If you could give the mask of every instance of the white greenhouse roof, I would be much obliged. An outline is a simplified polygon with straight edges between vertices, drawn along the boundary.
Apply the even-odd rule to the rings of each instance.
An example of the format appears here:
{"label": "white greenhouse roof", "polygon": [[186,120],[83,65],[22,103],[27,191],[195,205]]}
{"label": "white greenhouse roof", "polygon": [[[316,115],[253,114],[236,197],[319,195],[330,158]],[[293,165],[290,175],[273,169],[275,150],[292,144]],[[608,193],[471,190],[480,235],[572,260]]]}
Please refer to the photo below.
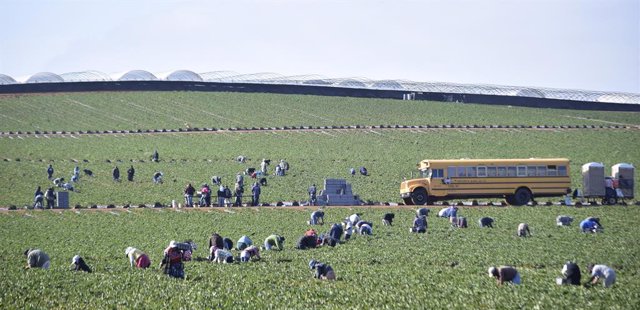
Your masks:
{"label": "white greenhouse roof", "polygon": [[15,84],[17,83],[16,80],[9,76],[8,75],[0,74],[0,85],[7,84]]}
{"label": "white greenhouse roof", "polygon": [[110,81],[112,80],[110,76],[106,74],[99,71],[91,70],[89,71],[75,72],[65,73],[60,75],[64,80],[66,82],[77,82],[98,81]]}
{"label": "white greenhouse roof", "polygon": [[[400,90],[410,92],[429,92],[463,94],[473,94],[529,97],[568,100],[630,104],[640,104],[640,94],[630,93],[575,90],[534,87],[507,86],[495,85],[446,83],[440,82],[419,82],[404,80],[373,80],[361,77],[341,78],[332,78],[319,75],[304,75],[288,76],[270,72],[243,74],[232,71],[215,71],[200,73],[188,70],[180,70],[164,73],[153,73],[142,70],[134,70],[121,74],[110,75],[97,71],[87,71],[66,73],[59,75],[49,72],[42,72],[32,75],[24,83],[50,83],[73,82],[112,81],[153,81],[157,80],[223,83],[278,84],[289,85],[308,85],[365,89],[394,90]],[[0,73],[0,85],[7,84],[20,84],[14,78]]]}
{"label": "white greenhouse roof", "polygon": [[158,80],[158,79],[153,73],[143,70],[131,70],[121,75],[117,80],[122,81],[149,81]]}
{"label": "white greenhouse roof", "polygon": [[27,79],[25,83],[53,83],[64,82],[64,79],[60,76],[54,73],[48,72],[40,72],[31,76]]}

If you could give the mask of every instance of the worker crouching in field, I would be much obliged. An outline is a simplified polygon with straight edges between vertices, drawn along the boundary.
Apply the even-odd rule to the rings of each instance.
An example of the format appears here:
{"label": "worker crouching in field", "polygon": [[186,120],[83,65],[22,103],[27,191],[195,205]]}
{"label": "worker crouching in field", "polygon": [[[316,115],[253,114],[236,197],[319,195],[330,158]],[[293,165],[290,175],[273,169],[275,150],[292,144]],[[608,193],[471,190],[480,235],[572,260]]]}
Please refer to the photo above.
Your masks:
{"label": "worker crouching in field", "polygon": [[223,249],[216,249],[214,252],[212,261],[216,262],[217,263],[227,263],[225,264],[233,263],[233,255],[230,251]]}
{"label": "worker crouching in field", "polygon": [[83,258],[78,255],[76,255],[72,258],[72,262],[71,266],[72,270],[77,271],[81,271],[85,272],[90,273],[92,272],[91,268],[86,264]]}
{"label": "worker crouching in field", "polygon": [[330,230],[329,232],[329,236],[339,242],[344,231],[342,225],[336,223],[332,225]]}
{"label": "worker crouching in field", "polygon": [[362,221],[357,222],[356,225],[355,225],[358,230],[358,233],[361,235],[372,235],[373,233],[372,226],[374,225],[370,222],[364,221],[360,220]]}
{"label": "worker crouching in field", "polygon": [[415,233],[426,233],[428,224],[427,221],[426,216],[424,216],[416,215],[414,220],[413,222],[413,226],[414,227],[410,228],[410,232]]}
{"label": "worker crouching in field", "polygon": [[241,251],[250,246],[252,246],[253,242],[252,241],[248,236],[244,235],[238,241],[236,245],[237,250]]}
{"label": "worker crouching in field", "polygon": [[457,215],[458,207],[454,206],[452,206],[445,208],[441,209],[438,213],[438,216],[444,218],[457,217]]}
{"label": "worker crouching in field", "polygon": [[241,252],[240,257],[240,261],[243,262],[248,262],[253,258],[255,258],[255,260],[259,260],[261,259],[259,251],[259,248],[255,246],[250,246]]}
{"label": "worker crouching in field", "polygon": [[556,225],[559,226],[570,226],[573,221],[573,218],[569,216],[563,215],[561,215],[556,218]]}
{"label": "worker crouching in field", "polygon": [[327,234],[323,234],[325,233],[321,234],[319,238],[318,238],[320,245],[327,245],[333,247],[334,247],[338,244],[338,240],[334,238]]}
{"label": "worker crouching in field", "polygon": [[382,221],[383,225],[387,226],[391,226],[394,218],[395,216],[395,214],[391,213],[386,213],[383,217]]}
{"label": "worker crouching in field", "polygon": [[371,226],[367,224],[362,224],[364,225],[361,225],[358,231],[360,235],[372,235],[373,233],[372,228]]}
{"label": "worker crouching in field", "polygon": [[229,238],[225,238],[227,237],[223,238],[223,248],[226,250],[232,250],[233,248],[233,241]]}
{"label": "worker crouching in field", "polygon": [[163,269],[164,273],[171,277],[182,279],[185,277],[183,259],[184,261],[184,250],[179,247],[175,241],[171,241],[169,245],[165,250],[163,259],[160,265],[160,268]]}
{"label": "worker crouching in field", "polygon": [[309,235],[305,234],[305,235],[301,237],[298,241],[296,245],[296,249],[303,250],[311,248],[316,248],[317,246],[318,240],[317,235]]}
{"label": "worker crouching in field", "polygon": [[147,254],[137,249],[132,247],[128,247],[125,251],[125,255],[129,258],[131,268],[132,267],[134,267],[134,263],[137,268],[141,268],[144,269],[149,267],[151,263],[151,262]]}
{"label": "worker crouching in field", "polygon": [[345,221],[347,221],[354,225],[360,221],[360,214],[356,213],[355,213],[346,218]]}
{"label": "worker crouching in field", "polygon": [[335,280],[336,278],[335,272],[331,266],[312,259],[309,263],[309,266],[311,270],[315,270],[315,273],[314,278],[318,279],[329,280]]}
{"label": "worker crouching in field", "polygon": [[490,217],[482,217],[479,221],[479,226],[482,228],[486,227],[493,228],[493,225],[494,219]]}
{"label": "worker crouching in field", "polygon": [[602,226],[601,226],[598,218],[590,217],[583,220],[580,224],[580,228],[583,233],[591,233],[602,232]]}
{"label": "worker crouching in field", "polygon": [[531,235],[528,224],[524,223],[520,223],[518,226],[517,231],[517,235],[520,237],[524,237],[531,236]]}
{"label": "worker crouching in field", "polygon": [[520,276],[518,272],[514,267],[508,266],[501,266],[497,268],[495,267],[490,267],[488,270],[489,276],[497,279],[497,284],[501,285],[506,282],[510,282],[514,284],[520,284],[521,280]]}
{"label": "worker crouching in field", "polygon": [[28,249],[23,253],[27,258],[27,264],[25,267],[25,269],[37,268],[48,269],[50,268],[50,259],[48,255],[43,251],[39,249]]}
{"label": "worker crouching in field", "polygon": [[450,220],[452,227],[461,228],[467,228],[468,226],[467,221],[465,217],[450,217]]}
{"label": "worker crouching in field", "polygon": [[320,245],[327,245],[333,247],[335,247],[340,241],[343,232],[342,225],[338,224],[333,224],[329,232],[321,234],[317,241]]}
{"label": "worker crouching in field", "polygon": [[611,268],[605,265],[599,265],[589,264],[587,267],[588,272],[591,276],[589,280],[585,285],[586,286],[591,285],[595,285],[601,277],[603,280],[603,284],[605,288],[609,288],[615,283],[616,279],[616,275],[615,271]]}
{"label": "worker crouching in field", "polygon": [[155,172],[153,175],[152,180],[154,184],[162,184],[163,182],[163,173],[161,172]]}
{"label": "worker crouching in field", "polygon": [[279,235],[274,234],[269,236],[264,240],[264,248],[267,250],[277,250],[279,251],[284,249],[284,245],[285,239],[284,237]]}
{"label": "worker crouching in field", "polygon": [[565,263],[562,269],[562,274],[564,278],[557,278],[555,282],[559,285],[580,285],[581,277],[581,272],[579,266],[575,263],[570,261]]}
{"label": "worker crouching in field", "polygon": [[213,247],[217,249],[224,248],[224,239],[217,233],[213,233],[209,241],[209,248]]}
{"label": "worker crouching in field", "polygon": [[310,216],[310,221],[307,222],[308,225],[323,225],[324,223],[324,212],[320,210],[319,210],[312,212]]}

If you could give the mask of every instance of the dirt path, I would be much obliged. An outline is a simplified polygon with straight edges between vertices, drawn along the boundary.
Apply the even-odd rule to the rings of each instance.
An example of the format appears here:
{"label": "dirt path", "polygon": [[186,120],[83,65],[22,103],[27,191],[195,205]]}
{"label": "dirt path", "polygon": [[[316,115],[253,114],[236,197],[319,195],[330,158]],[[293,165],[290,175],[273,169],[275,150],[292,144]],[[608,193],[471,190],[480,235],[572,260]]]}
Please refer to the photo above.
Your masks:
{"label": "dirt path", "polygon": [[[0,208],[0,214],[6,213],[13,214],[24,214],[31,213],[35,214],[49,212],[135,212],[140,212],[145,209],[158,211],[169,212],[214,212],[235,213],[236,210],[253,210],[257,212],[264,209],[270,210],[283,209],[290,210],[307,211],[316,210],[318,206],[262,206],[260,207],[234,207],[230,208],[208,207],[183,208],[175,209],[166,207],[164,208],[152,208],[154,207],[140,208],[136,207],[126,208],[119,207],[113,208],[89,208],[75,209],[71,208],[67,209],[49,209],[41,210],[25,209],[9,210],[6,208]],[[417,206],[400,205],[396,206],[375,205],[373,206],[328,206],[324,208],[330,209],[334,208],[341,209],[411,209],[419,207]],[[440,208],[444,206],[427,206],[431,208],[436,207]]]}
{"label": "dirt path", "polygon": [[0,137],[20,137],[46,135],[49,137],[56,136],[81,135],[119,135],[136,134],[141,135],[168,134],[207,133],[209,134],[267,132],[314,132],[327,133],[333,131],[357,131],[364,132],[383,131],[425,131],[450,130],[470,132],[491,130],[510,131],[532,130],[537,131],[592,130],[640,130],[640,125],[452,125],[387,125],[363,126],[359,125],[343,126],[294,126],[272,127],[232,128],[195,128],[128,130],[110,130],[96,131],[92,130],[82,131],[16,131],[0,132]]}
{"label": "dirt path", "polygon": [[[322,207],[316,206],[271,206],[249,207],[233,207],[229,208],[211,207],[175,208],[171,208],[167,207],[159,208],[150,207],[142,208],[135,207],[125,208],[118,206],[114,208],[108,208],[101,206],[97,208],[67,209],[39,209],[35,210],[31,209],[25,209],[9,210],[6,208],[0,208],[0,213],[14,213],[23,214],[31,211],[35,214],[43,212],[107,212],[111,211],[118,212],[137,212],[140,210],[151,210],[167,212],[202,212],[207,211],[233,213],[237,210],[253,210],[257,212],[264,209],[271,210],[281,209],[305,211],[315,210],[319,208],[332,209],[379,209],[383,210],[402,209],[416,209],[420,208],[439,209],[447,207],[450,205],[406,205],[402,204],[394,205],[379,205],[341,206],[326,206]],[[512,206],[502,206],[490,204],[481,204],[476,206],[470,205],[456,205],[460,209],[470,208],[506,207],[514,207]],[[543,203],[539,207],[546,207]]]}

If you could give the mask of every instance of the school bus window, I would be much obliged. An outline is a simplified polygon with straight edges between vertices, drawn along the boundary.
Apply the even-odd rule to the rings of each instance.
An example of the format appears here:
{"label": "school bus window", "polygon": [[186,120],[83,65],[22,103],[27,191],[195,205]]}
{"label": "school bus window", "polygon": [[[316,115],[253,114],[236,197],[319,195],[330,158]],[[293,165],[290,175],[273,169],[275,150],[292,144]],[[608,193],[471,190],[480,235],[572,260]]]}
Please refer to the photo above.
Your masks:
{"label": "school bus window", "polygon": [[527,175],[527,167],[525,166],[517,166],[517,176],[522,177]]}
{"label": "school bus window", "polygon": [[495,167],[487,167],[487,176],[490,177],[496,177],[497,175],[497,168]]}
{"label": "school bus window", "polygon": [[454,166],[449,166],[447,169],[447,177],[456,177],[456,167]]}
{"label": "school bus window", "polygon": [[432,172],[431,178],[443,178],[444,169],[433,169]]}
{"label": "school bus window", "polygon": [[507,167],[507,176],[512,177],[513,177],[517,176],[516,167]]}
{"label": "school bus window", "polygon": [[476,177],[476,167],[466,167],[466,176],[469,177]]}
{"label": "school bus window", "polygon": [[466,175],[465,171],[466,171],[465,167],[457,167],[457,177],[465,177]]}
{"label": "school bus window", "polygon": [[557,176],[557,172],[556,167],[555,165],[550,165],[548,166],[547,167],[547,176]]}
{"label": "school bus window", "polygon": [[534,166],[527,166],[527,176],[536,176],[536,167]]}
{"label": "school bus window", "polygon": [[566,166],[558,166],[558,176],[566,176],[567,174],[567,170]]}
{"label": "school bus window", "polygon": [[505,167],[497,167],[497,174],[499,177],[503,177],[507,176],[507,168]]}
{"label": "school bus window", "polygon": [[478,166],[480,167],[477,167],[477,176],[480,177],[486,177],[487,175],[487,167],[482,166]]}

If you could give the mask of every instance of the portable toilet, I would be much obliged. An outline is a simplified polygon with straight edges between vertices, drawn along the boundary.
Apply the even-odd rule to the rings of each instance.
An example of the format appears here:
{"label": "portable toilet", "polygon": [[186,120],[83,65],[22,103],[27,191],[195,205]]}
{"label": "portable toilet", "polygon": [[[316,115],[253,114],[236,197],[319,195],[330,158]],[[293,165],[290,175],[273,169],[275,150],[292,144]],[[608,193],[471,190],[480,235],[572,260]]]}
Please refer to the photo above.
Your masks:
{"label": "portable toilet", "polygon": [[624,163],[618,163],[620,164],[613,165],[611,169],[613,178],[618,180],[618,187],[622,192],[624,198],[634,198],[634,167],[632,164]]}
{"label": "portable toilet", "polygon": [[582,174],[583,196],[586,197],[605,197],[605,177],[604,166],[602,163],[593,162],[582,165]]}

